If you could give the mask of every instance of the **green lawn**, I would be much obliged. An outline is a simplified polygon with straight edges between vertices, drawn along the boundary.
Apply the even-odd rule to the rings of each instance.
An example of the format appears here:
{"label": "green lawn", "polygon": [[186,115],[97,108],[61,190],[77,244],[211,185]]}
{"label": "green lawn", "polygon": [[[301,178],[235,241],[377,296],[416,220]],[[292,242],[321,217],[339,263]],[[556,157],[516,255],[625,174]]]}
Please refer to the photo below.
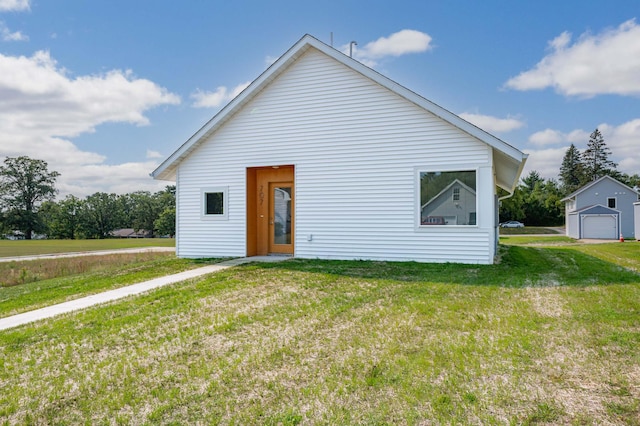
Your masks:
{"label": "green lawn", "polygon": [[512,235],[506,236],[500,235],[500,243],[507,245],[536,245],[541,246],[558,245],[577,244],[579,241],[570,237],[557,235]]}
{"label": "green lawn", "polygon": [[205,261],[184,259],[177,259],[173,253],[148,253],[143,253],[77,257],[61,259],[49,259],[0,263],[0,284],[7,281],[14,274],[18,279],[23,278],[28,282],[8,286],[0,285],[0,316],[4,317],[108,290],[199,267],[217,260],[211,259]]}
{"label": "green lawn", "polygon": [[153,239],[115,239],[93,240],[13,240],[0,240],[0,257],[7,257],[58,253],[94,251],[132,248],[155,247],[175,247],[175,240],[166,238],[155,238]]}
{"label": "green lawn", "polygon": [[555,229],[547,227],[526,226],[521,228],[500,228],[500,235],[508,235],[545,234],[553,235],[554,234],[559,234],[559,232]]}
{"label": "green lawn", "polygon": [[17,424],[195,424],[256,424],[279,425],[312,424],[640,424],[640,274],[640,243],[595,246],[571,245],[548,248],[516,246],[501,247],[501,264],[488,266],[476,265],[293,260],[275,264],[246,265],[160,289],[148,294],[0,333],[0,423]]}

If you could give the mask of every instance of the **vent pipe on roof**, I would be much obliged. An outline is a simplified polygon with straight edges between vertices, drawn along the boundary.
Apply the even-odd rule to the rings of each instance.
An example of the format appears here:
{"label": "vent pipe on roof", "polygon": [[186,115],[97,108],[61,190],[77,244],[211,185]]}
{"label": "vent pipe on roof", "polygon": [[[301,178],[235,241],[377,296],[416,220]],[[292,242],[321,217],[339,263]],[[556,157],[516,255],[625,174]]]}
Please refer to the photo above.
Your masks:
{"label": "vent pipe on roof", "polygon": [[357,47],[357,42],[355,41],[351,41],[350,44],[350,52],[349,56],[352,57],[353,50],[353,46],[356,45]]}

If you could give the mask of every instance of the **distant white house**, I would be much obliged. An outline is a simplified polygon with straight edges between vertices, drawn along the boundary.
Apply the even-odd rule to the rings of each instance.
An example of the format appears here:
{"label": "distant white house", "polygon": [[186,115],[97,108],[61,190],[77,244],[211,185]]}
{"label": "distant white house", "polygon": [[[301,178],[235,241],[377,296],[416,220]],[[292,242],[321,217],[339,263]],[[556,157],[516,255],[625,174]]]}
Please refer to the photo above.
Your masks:
{"label": "distant white house", "polygon": [[639,199],[638,191],[608,176],[604,176],[580,188],[562,200],[565,204],[565,219],[567,236],[578,239],[588,238],[593,239],[618,239],[621,234],[626,238],[630,238],[635,235],[634,214],[634,205]]}
{"label": "distant white house", "polygon": [[[176,250],[179,257],[247,256],[286,253],[301,258],[386,260],[432,262],[493,263],[497,244],[497,187],[513,193],[527,156],[512,146],[307,34],[171,155],[152,174],[153,178],[177,182]],[[423,224],[424,214],[446,217],[449,223]],[[453,204],[428,199],[448,190],[440,197]]]}

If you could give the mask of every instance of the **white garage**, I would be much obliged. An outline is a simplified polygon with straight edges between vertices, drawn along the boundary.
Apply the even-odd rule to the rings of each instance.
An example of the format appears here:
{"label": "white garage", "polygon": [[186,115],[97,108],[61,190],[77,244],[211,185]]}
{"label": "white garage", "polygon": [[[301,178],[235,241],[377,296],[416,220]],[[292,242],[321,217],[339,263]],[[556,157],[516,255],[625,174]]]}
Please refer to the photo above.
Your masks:
{"label": "white garage", "polygon": [[617,227],[617,221],[618,215],[609,214],[611,215],[584,215],[580,218],[582,219],[583,238],[594,239],[614,239],[618,238]]}
{"label": "white garage", "polygon": [[600,205],[586,207],[580,210],[570,213],[569,228],[569,236],[581,239],[618,239],[620,234],[620,212],[616,210]]}

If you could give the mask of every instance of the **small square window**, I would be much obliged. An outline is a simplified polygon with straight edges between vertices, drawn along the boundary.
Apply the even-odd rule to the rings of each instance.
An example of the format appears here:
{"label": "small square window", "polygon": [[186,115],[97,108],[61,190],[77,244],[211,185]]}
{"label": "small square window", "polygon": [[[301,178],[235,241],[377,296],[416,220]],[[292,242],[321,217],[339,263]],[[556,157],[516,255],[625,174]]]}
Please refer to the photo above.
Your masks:
{"label": "small square window", "polygon": [[616,198],[609,198],[607,199],[608,207],[611,208],[615,209],[616,207]]}
{"label": "small square window", "polygon": [[228,187],[216,187],[214,188],[205,188],[201,189],[201,215],[202,219],[213,220],[224,220],[228,218]]}
{"label": "small square window", "polygon": [[224,215],[224,192],[209,192],[205,194],[205,215]]}

